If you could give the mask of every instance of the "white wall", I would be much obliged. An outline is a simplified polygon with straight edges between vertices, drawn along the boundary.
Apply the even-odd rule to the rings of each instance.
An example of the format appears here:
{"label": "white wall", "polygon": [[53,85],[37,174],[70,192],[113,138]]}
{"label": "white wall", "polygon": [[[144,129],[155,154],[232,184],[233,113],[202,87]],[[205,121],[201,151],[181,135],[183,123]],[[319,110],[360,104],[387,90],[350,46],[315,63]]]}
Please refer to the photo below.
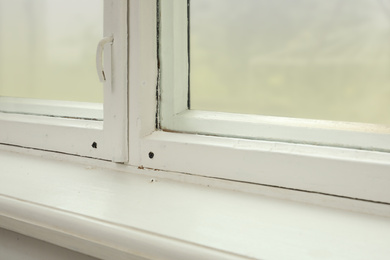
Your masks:
{"label": "white wall", "polygon": [[0,259],[9,260],[70,260],[93,260],[97,258],[91,257],[66,249],[60,247],[46,242],[29,237],[4,229],[0,229]]}

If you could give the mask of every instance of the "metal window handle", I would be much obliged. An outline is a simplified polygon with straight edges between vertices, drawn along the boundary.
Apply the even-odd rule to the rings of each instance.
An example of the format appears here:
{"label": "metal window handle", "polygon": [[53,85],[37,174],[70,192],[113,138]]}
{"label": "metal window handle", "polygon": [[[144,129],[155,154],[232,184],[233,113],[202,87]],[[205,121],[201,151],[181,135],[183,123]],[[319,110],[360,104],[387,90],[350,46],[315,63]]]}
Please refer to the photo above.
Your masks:
{"label": "metal window handle", "polygon": [[98,75],[100,82],[105,82],[106,80],[106,78],[103,65],[102,63],[103,59],[103,54],[104,48],[106,44],[112,44],[114,39],[111,35],[110,37],[106,37],[100,40],[97,47],[96,58],[96,66]]}

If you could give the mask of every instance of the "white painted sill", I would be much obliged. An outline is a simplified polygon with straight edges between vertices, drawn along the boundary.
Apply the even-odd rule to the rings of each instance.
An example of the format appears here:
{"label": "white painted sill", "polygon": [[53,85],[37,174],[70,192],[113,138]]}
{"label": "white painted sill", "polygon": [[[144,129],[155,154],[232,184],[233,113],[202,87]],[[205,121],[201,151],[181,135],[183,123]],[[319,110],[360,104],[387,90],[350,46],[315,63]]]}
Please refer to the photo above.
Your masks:
{"label": "white painted sill", "polygon": [[121,170],[108,169],[30,155],[0,150],[0,227],[14,231],[92,256],[103,259],[276,259],[387,259],[390,254],[390,218],[300,203],[230,190],[221,189],[181,182],[159,177],[159,173],[151,174],[140,174],[141,170],[122,171],[122,166],[117,167]]}

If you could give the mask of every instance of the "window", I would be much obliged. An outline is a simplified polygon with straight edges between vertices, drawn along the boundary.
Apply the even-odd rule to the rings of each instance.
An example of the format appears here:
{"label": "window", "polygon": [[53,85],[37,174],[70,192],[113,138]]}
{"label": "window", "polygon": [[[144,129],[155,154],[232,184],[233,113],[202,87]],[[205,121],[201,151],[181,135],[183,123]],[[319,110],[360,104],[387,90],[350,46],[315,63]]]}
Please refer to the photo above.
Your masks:
{"label": "window", "polygon": [[[388,126],[347,123],[313,119],[302,119],[196,110],[189,109],[189,78],[188,25],[191,2],[184,0],[139,0],[121,1],[105,0],[103,8],[104,14],[104,29],[97,53],[100,77],[104,82],[104,111],[99,116],[99,107],[66,101],[18,100],[2,98],[0,105],[0,143],[71,154],[123,163],[127,165],[209,178],[227,180],[233,183],[249,183],[384,203],[390,203],[390,194],[387,188],[390,178],[390,131]],[[104,57],[99,56],[104,50]]]}
{"label": "window", "polygon": [[[130,38],[130,45],[141,50],[137,53],[130,51],[130,132],[136,134],[130,136],[130,163],[148,168],[187,173],[209,177],[299,190],[388,203],[390,199],[386,186],[389,180],[389,164],[390,132],[388,126],[306,119],[293,119],[251,115],[240,115],[221,112],[188,110],[188,6],[191,2],[183,1],[159,1],[159,21],[155,21],[156,6],[152,3],[137,3],[130,16],[130,25],[135,31],[143,33]],[[157,105],[155,86],[159,85],[157,96],[162,105]],[[158,31],[152,21],[159,22]],[[159,44],[154,41],[158,34]],[[134,97],[140,97],[142,104]],[[158,115],[157,125],[154,117]],[[152,68],[151,64],[157,64]]]}
{"label": "window", "polygon": [[[1,128],[0,143],[72,154],[121,162],[127,161],[127,10],[127,0],[117,1],[110,0],[94,1],[87,0],[79,1],[9,1],[1,0],[0,5],[1,20],[0,27],[0,54],[2,58],[0,62],[0,122]],[[100,53],[104,51],[103,66],[105,74],[105,82],[101,85],[95,67],[95,55],[97,55],[97,66],[101,65]],[[95,50],[100,40],[109,38],[113,39],[112,44],[102,41],[99,45],[99,54]]]}
{"label": "window", "polygon": [[[247,229],[239,239],[253,241],[257,231],[267,225],[267,231],[256,239],[272,240],[284,232],[290,234],[286,240],[298,238],[300,248],[293,244],[291,252],[308,257],[319,255],[344,255],[348,249],[364,244],[364,239],[355,239],[335,252],[322,245],[331,238],[320,233],[337,221],[337,229],[349,222],[354,223],[338,234],[347,240],[359,232],[358,225],[374,227],[371,237],[384,237],[380,229],[389,223],[381,217],[349,213],[250,195],[245,192],[253,193],[388,216],[390,200],[390,154],[378,145],[388,148],[388,133],[377,128],[369,132],[347,131],[336,124],[330,126],[321,121],[266,118],[256,115],[236,115],[224,112],[190,110],[188,102],[188,33],[188,4],[187,0],[105,0],[104,5],[104,32],[97,46],[98,74],[104,82],[104,113],[99,117],[99,108],[86,106],[83,102],[48,100],[17,100],[7,97],[0,100],[0,144],[6,151],[1,152],[3,175],[0,217],[0,226],[40,239],[98,257],[148,257],[148,250],[161,255],[180,257],[190,251],[190,255],[208,258],[235,258],[274,256],[276,245],[265,253],[255,245],[230,247],[238,239],[230,234]],[[364,251],[368,255],[378,251],[383,256],[388,251],[383,242]],[[233,229],[224,230],[217,222],[227,214]],[[187,182],[244,191],[243,193],[206,188],[199,185],[188,185]],[[180,225],[189,229],[178,229],[176,223],[167,228],[165,219],[181,219]],[[310,230],[324,219],[331,219],[323,228]],[[293,225],[306,221],[302,216],[315,219],[306,225]],[[266,211],[265,223],[256,218]],[[38,155],[44,158],[26,156],[22,153]],[[187,208],[175,210],[178,206],[185,204]],[[187,199],[202,202],[188,204]],[[313,244],[313,234],[320,234]],[[215,208],[222,205],[216,212],[206,210]],[[166,177],[175,181],[158,181]],[[352,130],[360,125],[348,125]],[[29,153],[30,148],[41,150]],[[282,217],[286,211],[292,216]],[[275,139],[264,134],[277,135]],[[167,196],[155,198],[165,192]],[[203,223],[210,215],[212,220]],[[308,249],[308,242],[315,245]],[[168,214],[152,214],[164,211]],[[74,198],[81,199],[74,204]]]}
{"label": "window", "polygon": [[[2,1],[1,18],[1,73],[1,95],[10,97],[31,98],[45,100],[58,100],[103,103],[103,89],[96,74],[95,64],[96,46],[103,36],[103,1],[84,0],[80,1],[64,1],[60,0],[48,1]],[[21,72],[25,77],[19,77]]]}
{"label": "window", "polygon": [[269,1],[246,0],[242,1],[217,1],[198,0],[191,1],[190,10],[189,36],[191,70],[190,75],[191,109],[284,117],[378,124],[389,124],[390,122],[384,111],[390,110],[387,70],[390,60],[385,56],[389,49],[387,44],[389,27],[387,8],[389,3],[385,1],[356,1],[351,5],[344,1],[317,1],[297,0],[293,2],[285,0]]}
{"label": "window", "polygon": [[[270,70],[272,73],[276,73],[281,77],[286,77],[293,74],[284,87],[284,92],[289,91],[291,98],[286,93],[283,98],[290,98],[289,102],[294,103],[282,109],[282,114],[286,117],[271,117],[272,113],[277,113],[275,102],[273,103],[269,101],[268,109],[264,108],[269,113],[262,116],[246,114],[234,114],[200,111],[203,107],[199,104],[206,99],[199,96],[203,95],[212,100],[207,102],[203,108],[211,107],[210,102],[214,102],[217,110],[220,103],[219,110],[226,110],[229,108],[222,108],[221,102],[227,102],[222,100],[218,97],[211,98],[218,88],[222,91],[220,96],[226,95],[226,91],[221,90],[229,87],[226,82],[224,86],[220,83],[215,86],[208,82],[204,83],[207,87],[202,86],[202,80],[206,81],[210,78],[217,77],[222,78],[234,72],[226,73],[220,72],[219,69],[212,69],[217,65],[208,66],[211,62],[211,60],[200,65],[196,55],[191,59],[191,63],[196,65],[191,74],[190,81],[195,84],[191,84],[191,93],[199,93],[199,88],[205,88],[202,94],[195,94],[195,110],[189,110],[187,105],[190,99],[193,101],[193,98],[189,98],[188,91],[188,54],[188,49],[192,52],[208,51],[206,57],[211,57],[213,52],[205,47],[201,50],[196,45],[188,48],[187,36],[188,29],[187,22],[187,6],[184,1],[176,2],[173,3],[174,7],[170,7],[169,4],[164,2],[161,6],[162,13],[161,30],[161,84],[162,88],[161,95],[161,128],[173,131],[188,132],[225,136],[258,139],[283,141],[287,142],[330,145],[344,147],[353,147],[361,149],[367,149],[383,151],[388,151],[390,147],[389,137],[390,129],[388,125],[379,125],[337,121],[317,120],[324,118],[336,118],[345,111],[337,112],[337,108],[334,112],[327,110],[332,110],[337,105],[328,104],[327,109],[323,106],[329,101],[321,101],[317,96],[308,94],[310,91],[314,94],[320,93],[322,89],[333,93],[329,95],[339,95],[345,90],[341,88],[344,84],[346,89],[360,89],[360,91],[366,91],[368,83],[364,82],[360,86],[356,83],[363,81],[362,79],[356,80],[356,74],[362,74],[366,72],[365,76],[366,80],[371,79],[372,84],[377,84],[376,88],[372,87],[368,89],[379,93],[370,99],[361,97],[359,103],[375,103],[376,100],[381,104],[360,107],[359,104],[350,104],[355,107],[351,109],[357,116],[350,115],[351,121],[354,118],[359,119],[360,114],[364,115],[363,111],[367,111],[366,118],[360,118],[364,121],[373,121],[387,123],[384,114],[382,97],[387,92],[383,92],[384,87],[388,82],[388,77],[383,73],[378,73],[377,67],[386,67],[388,61],[377,61],[375,53],[379,51],[378,45],[381,41],[374,42],[372,47],[368,46],[352,57],[347,56],[341,63],[337,60],[335,61],[333,56],[340,57],[340,53],[347,52],[345,49],[338,50],[339,53],[326,55],[327,46],[323,47],[324,57],[317,57],[318,61],[311,61],[314,54],[313,55],[307,54],[308,51],[303,52],[296,60],[300,60],[301,63],[310,64],[305,67],[297,69],[297,65],[287,65],[292,62],[285,60],[291,56],[288,51],[296,53],[289,49],[285,50],[284,46],[279,46],[282,50],[276,49],[284,52],[283,58],[278,59],[277,56],[273,58],[274,62],[283,63],[277,66],[289,66],[288,72],[283,73],[276,65],[276,69]],[[301,96],[305,97],[304,99],[316,100],[313,105],[308,105],[308,107],[300,107],[304,100],[295,100],[295,92],[300,92]],[[314,11],[307,7],[311,3],[303,1],[297,10],[303,10],[298,17],[302,17],[301,13],[306,14]],[[265,94],[271,92],[268,88],[262,87],[265,97],[258,94],[254,97],[272,100],[277,98],[275,95]],[[329,9],[329,3],[325,3],[324,6],[320,5],[317,17],[321,14],[328,18]],[[339,66],[338,70],[344,70],[343,75],[334,74],[332,70],[326,71],[323,66],[324,61],[328,63],[328,67],[333,68]],[[325,75],[324,78],[318,81],[319,85],[313,80],[306,80],[305,75],[315,75],[319,78],[322,76],[315,71],[319,71]],[[233,50],[228,52],[220,53],[220,58],[234,60]],[[330,30],[327,21],[319,20],[319,27],[325,27],[323,35]],[[250,5],[255,5],[252,9],[261,8],[256,6],[260,3],[247,0],[247,10],[251,10]],[[338,104],[339,110],[346,110],[350,109],[349,105],[351,102],[345,98],[344,103],[348,104],[343,107]],[[264,12],[276,12],[284,8],[274,7],[275,11],[271,8],[267,8],[267,4],[262,8],[268,10]],[[203,79],[199,67],[203,70],[207,70],[211,76]],[[309,117],[308,109],[312,113],[312,111],[317,110],[317,115],[313,114],[313,119],[303,119],[304,116]],[[288,16],[284,15],[287,20],[286,22],[279,21],[282,25],[291,24],[294,19],[288,20]],[[378,30],[376,23],[368,23],[367,27]],[[247,80],[237,68],[235,71],[243,81]],[[231,105],[230,110],[234,107],[234,100],[230,97],[226,97]],[[260,57],[256,59],[261,59],[264,55],[270,56],[272,53],[267,52],[261,56],[261,50],[258,50]],[[242,88],[245,88],[245,84],[235,86],[237,91],[240,92]],[[377,13],[375,8],[372,14],[368,13],[369,18],[376,17]],[[210,37],[209,42],[218,41],[218,35],[213,38]],[[247,47],[248,43],[241,43],[238,49]],[[290,37],[289,33],[282,32],[279,36]],[[242,28],[237,28],[241,33],[245,28],[249,30],[247,25]],[[302,119],[292,118],[293,115],[301,115]],[[357,58],[361,59],[355,62],[361,64],[355,66],[352,64]],[[239,79],[233,80],[234,76],[229,76],[231,81],[237,82]],[[264,77],[270,77],[270,75],[256,76],[261,79]],[[199,6],[203,1],[197,1],[195,7]],[[196,30],[194,37],[200,38],[199,34]],[[300,48],[300,44],[294,43],[295,48]],[[273,15],[269,20],[275,24]],[[173,18],[169,17],[168,13],[173,12]],[[261,30],[260,25],[256,25],[256,30]],[[385,19],[380,25],[389,23]],[[225,3],[224,8],[229,8],[229,4]],[[347,51],[355,46],[347,46]],[[238,100],[237,103],[242,103],[246,100]],[[378,35],[383,37],[386,31],[382,29],[385,32]],[[347,40],[354,37],[346,35]],[[354,17],[354,12],[350,12],[350,16]],[[252,110],[258,104],[252,104]],[[211,7],[206,6],[209,13]],[[217,48],[213,46],[214,50],[223,48],[221,47]],[[367,72],[370,67],[376,67],[371,70]],[[230,8],[238,10],[237,6]],[[340,14],[347,16],[348,12],[344,13]],[[234,38],[239,38],[238,36],[230,35]],[[253,85],[252,90],[259,85]],[[249,63],[245,59],[242,63]],[[344,118],[348,119],[347,112]],[[332,42],[331,47],[337,43]],[[235,110],[244,109],[236,107]],[[364,5],[359,7],[364,10]],[[228,10],[223,15],[227,16]],[[223,12],[219,9],[215,8],[219,12]],[[240,26],[237,21],[236,27]],[[266,73],[264,68],[261,72]],[[344,21],[338,22],[342,25]],[[241,95],[237,94],[234,96],[238,97]],[[361,37],[357,40],[364,40]],[[272,8],[274,4],[269,4]],[[245,13],[245,17],[250,16]],[[240,21],[244,19],[236,18]],[[313,30],[318,32],[318,28]],[[360,37],[362,33],[356,35]],[[306,40],[304,44],[309,44]],[[249,58],[254,59],[249,54]],[[330,6],[338,3],[337,1]],[[385,53],[387,49],[382,50]],[[312,45],[304,48],[307,49]],[[235,32],[231,30],[231,34]],[[311,44],[318,48],[315,44]],[[326,46],[326,43],[321,44]],[[167,60],[172,63],[167,63]],[[235,63],[235,60],[230,63]],[[292,90],[287,89],[292,87]],[[363,96],[368,96],[368,93]],[[254,33],[251,34],[253,38]],[[254,69],[257,67],[253,65]],[[375,76],[378,78],[376,81]],[[210,6],[214,6],[215,3]],[[239,13],[234,15],[240,15]],[[265,27],[264,31],[267,31]],[[358,57],[363,56],[363,58]],[[226,61],[224,63],[230,62]],[[324,94],[319,95],[324,96]]]}

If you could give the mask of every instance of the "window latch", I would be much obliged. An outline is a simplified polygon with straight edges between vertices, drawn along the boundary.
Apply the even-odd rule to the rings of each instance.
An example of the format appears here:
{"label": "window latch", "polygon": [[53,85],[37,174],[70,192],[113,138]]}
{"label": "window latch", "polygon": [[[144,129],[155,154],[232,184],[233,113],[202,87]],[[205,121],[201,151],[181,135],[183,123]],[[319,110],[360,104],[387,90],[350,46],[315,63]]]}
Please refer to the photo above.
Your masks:
{"label": "window latch", "polygon": [[114,39],[111,35],[110,37],[106,37],[100,40],[97,47],[96,58],[96,66],[99,79],[102,83],[106,81],[106,78],[103,63],[103,55],[104,49],[106,44],[112,44],[114,40]]}

